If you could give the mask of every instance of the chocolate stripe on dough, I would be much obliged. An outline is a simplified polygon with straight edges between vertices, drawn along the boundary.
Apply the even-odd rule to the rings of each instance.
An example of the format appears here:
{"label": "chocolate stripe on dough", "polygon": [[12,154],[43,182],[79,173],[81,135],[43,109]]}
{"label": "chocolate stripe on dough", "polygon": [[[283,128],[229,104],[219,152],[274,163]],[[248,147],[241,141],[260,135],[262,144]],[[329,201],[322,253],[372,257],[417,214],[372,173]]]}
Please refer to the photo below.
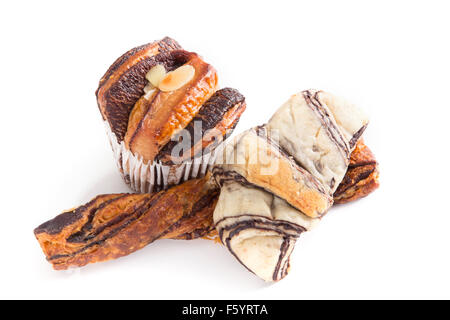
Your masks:
{"label": "chocolate stripe on dough", "polygon": [[[83,213],[87,210],[97,202],[109,197],[114,197],[111,199],[116,199],[116,195],[100,195],[95,198],[84,205],[75,209],[61,214],[55,218],[44,223],[37,227],[34,231],[35,234],[46,233],[52,235],[60,233],[63,228],[74,223],[83,218]],[[90,209],[95,211],[98,208],[96,207]],[[118,195],[119,198],[122,195]]]}
{"label": "chocolate stripe on dough", "polygon": [[103,76],[100,81],[99,86],[100,88],[105,82],[105,81],[109,79],[113,73],[117,71],[126,61],[137,54],[142,52],[152,46],[158,45],[162,50],[160,51],[169,51],[177,49],[182,49],[182,47],[173,39],[169,37],[166,37],[159,41],[150,43],[133,48],[128,51],[120,57],[111,65]]}
{"label": "chocolate stripe on dough", "polygon": [[[107,88],[102,87],[107,85],[106,82],[96,91],[98,101],[104,101],[103,105],[99,107],[103,115],[108,121],[119,142],[124,139],[127,128],[129,115],[134,105],[144,93],[143,89],[148,82],[145,77],[148,71],[154,66],[158,64],[164,65],[167,71],[171,71],[180,65],[180,62],[186,54],[182,54],[183,50],[176,50],[168,51],[163,48],[159,48],[159,54],[150,57],[144,56],[120,75],[111,75],[118,77],[109,81],[115,81]],[[176,54],[170,54],[176,51]]]}
{"label": "chocolate stripe on dough", "polygon": [[316,92],[313,96],[309,90],[303,92],[304,98],[308,105],[311,109],[315,113],[322,124],[322,127],[326,130],[327,134],[339,149],[343,158],[347,160],[350,155],[350,150],[347,143],[340,132],[340,131],[330,118],[330,116],[328,112],[317,97],[317,95],[320,91]]}
{"label": "chocolate stripe on dough", "polygon": [[366,146],[362,140],[359,140],[350,158],[350,164],[346,173],[341,183],[336,190],[334,194],[335,203],[344,203],[356,200],[366,196],[378,188],[379,184],[378,177],[378,164],[371,150]]}
{"label": "chocolate stripe on dough", "polygon": [[[206,208],[210,207],[210,208],[214,209],[219,194],[219,190],[212,190],[211,192],[205,195],[199,200],[195,203],[190,212],[179,220],[166,230],[160,234],[157,238],[161,238],[165,237],[172,232],[177,229],[187,221]],[[180,236],[181,238],[190,239],[190,237],[198,237],[205,236],[212,228],[212,216],[211,219],[211,226],[207,227],[208,228],[197,229],[189,233],[185,233]]]}
{"label": "chocolate stripe on dough", "polygon": [[312,175],[293,157],[282,147],[271,138],[267,131],[266,126],[260,126],[250,129],[255,132],[260,137],[266,140],[273,148],[277,149],[282,156],[291,163],[294,168],[303,173],[303,176],[308,186],[313,187],[318,191],[324,194],[324,195],[328,195],[323,186],[316,178]]}
{"label": "chocolate stripe on dough", "polygon": [[[273,280],[276,281],[283,277],[283,275],[282,277],[283,271],[280,278],[278,275],[279,271],[280,271],[281,264],[286,255],[287,251],[288,250],[290,246],[290,242],[289,238],[284,237],[283,240],[282,244],[280,248],[280,254],[278,260],[278,262],[273,274]],[[283,264],[283,268],[284,270],[284,266]]]}
{"label": "chocolate stripe on dough", "polygon": [[[263,139],[274,149],[281,155],[282,155],[285,160],[289,162],[292,167],[296,170],[301,173],[307,186],[315,189],[324,195],[328,197],[328,193],[325,190],[322,184],[312,175],[305,169],[291,156],[278,144],[268,135],[265,126],[259,126],[254,128],[250,129],[250,131],[254,132],[257,136]],[[240,142],[242,138],[235,142],[234,147],[236,149]],[[220,166],[215,166],[213,170],[219,170]],[[261,188],[255,184],[254,186]],[[271,190],[265,190],[270,191]]]}
{"label": "chocolate stripe on dough", "polygon": [[364,132],[367,127],[367,124],[366,124],[358,130],[353,136],[349,143],[349,148],[353,150],[353,149],[360,138]]}
{"label": "chocolate stripe on dough", "polygon": [[[73,257],[96,245],[100,245],[115,235],[121,230],[127,227],[131,223],[138,219],[150,208],[153,203],[159,199],[159,196],[155,196],[147,199],[142,205],[132,212],[120,215],[118,219],[114,219],[106,225],[110,226],[125,221],[127,218],[132,217],[124,223],[118,227],[113,229],[100,239],[89,243],[85,246],[78,250],[70,254],[59,255],[55,255],[48,258],[49,261],[62,258],[69,257]],[[93,238],[88,237],[78,242],[87,242]],[[100,231],[104,231],[107,226],[102,226]],[[97,233],[100,234],[101,232]]]}
{"label": "chocolate stripe on dough", "polygon": [[236,182],[241,184],[242,185],[257,188],[263,190],[265,190],[264,189],[256,185],[251,183],[244,177],[238,173],[234,171],[225,171],[223,168],[219,167],[214,167],[212,171],[213,176],[217,184],[222,187],[223,186],[225,182]]}
{"label": "chocolate stripe on dough", "polygon": [[[168,53],[160,54],[154,57],[153,58],[152,65],[147,69],[150,70],[154,66],[158,64],[163,65],[166,71],[169,72],[185,64],[189,59],[192,54],[186,51],[181,50],[177,50]],[[156,94],[155,94],[150,102],[144,99],[141,101],[146,104],[145,112],[142,114],[144,115],[141,120],[140,120],[131,137],[129,143],[131,146],[136,138],[136,137],[143,124],[146,115],[152,107],[154,107],[155,103],[158,99],[158,97],[162,92],[158,90]],[[149,83],[145,78],[145,73],[144,75],[144,84]],[[145,87],[142,87],[141,97],[144,94],[143,89]]]}
{"label": "chocolate stripe on dough", "polygon": [[[169,72],[179,67],[187,62],[189,55],[188,51],[178,50],[168,52],[163,52],[153,57],[144,59],[140,63],[135,65],[131,68],[117,81],[115,85],[108,90],[105,94],[107,100],[110,104],[107,105],[107,110],[110,110],[111,116],[116,112],[123,112],[123,118],[126,118],[126,122],[121,120],[120,129],[122,129],[122,125],[124,125],[124,131],[119,133],[122,140],[125,136],[127,129],[129,116],[135,104],[144,94],[143,90],[148,82],[145,76],[151,68],[159,64],[163,65],[168,73]],[[111,117],[113,124],[111,128],[115,128],[114,124],[119,125],[115,122],[116,117]]]}
{"label": "chocolate stripe on dough", "polygon": [[[127,194],[124,194],[124,195],[116,197],[102,203],[97,207],[90,210],[89,212],[88,219],[79,232],[75,233],[66,239],[69,242],[85,242],[86,237],[90,230],[92,230],[92,223],[94,218],[98,211],[99,211],[109,205],[127,196]],[[93,236],[97,235],[94,232]],[[96,233],[99,234],[100,232]]]}
{"label": "chocolate stripe on dough", "polygon": [[[225,146],[222,160],[219,156],[213,169],[213,176],[220,186],[223,182],[233,180],[238,180],[243,184],[258,188],[273,194],[285,200],[292,206],[306,215],[313,218],[321,216],[327,212],[333,201],[331,195],[324,190],[324,186],[313,176],[307,171],[298,165],[293,158],[288,156],[270,139],[265,134],[265,128],[263,127],[257,129],[248,131],[238,136],[230,143]],[[271,174],[265,174],[258,162],[262,153],[267,158],[266,163],[276,164],[272,168],[272,172],[265,171]]]}
{"label": "chocolate stripe on dough", "polygon": [[[52,263],[54,268],[59,270],[74,266],[80,267],[92,263],[118,258],[129,254],[162,237],[174,239],[188,239],[204,235],[213,226],[212,217],[218,196],[218,189],[208,182],[208,177],[200,179],[195,179],[154,194],[126,194],[98,196],[90,206],[82,206],[82,217],[72,223],[68,223],[68,215],[63,219],[64,225],[61,229],[61,219],[57,217],[44,225],[35,230],[36,237],[48,261]],[[101,203],[108,203],[98,210]],[[53,232],[48,234],[45,230]],[[57,228],[59,232],[55,233]]]}
{"label": "chocolate stripe on dough", "polygon": [[377,165],[377,161],[368,161],[366,162],[355,163],[355,164],[350,163],[349,168],[352,169],[350,168],[355,168],[368,165]]}
{"label": "chocolate stripe on dough", "polygon": [[217,72],[212,66],[204,61],[195,53],[182,51],[186,56],[182,59],[175,58],[181,51],[173,51],[166,55],[172,59],[179,60],[181,65],[189,65],[195,69],[193,77],[183,86],[177,90],[169,91],[162,91],[148,108],[148,101],[145,96],[141,97],[135,105],[130,115],[126,134],[124,139],[126,147],[134,154],[141,156],[146,163],[153,161],[160,151],[170,140],[174,135],[181,131],[192,121],[199,111],[204,103],[213,95],[217,88]]}
{"label": "chocolate stripe on dough", "polygon": [[[243,224],[236,224],[237,228],[232,231],[224,241],[223,236],[223,232],[220,236],[222,243],[224,243],[230,252],[239,262],[242,265],[248,270],[253,273],[257,274],[252,270],[245,264],[243,262],[239,257],[234,251],[230,242],[236,236],[241,232],[249,229],[246,223],[244,226],[239,226]],[[286,257],[287,249],[289,248],[290,240],[287,243],[287,246],[281,246],[277,266],[274,270],[272,277],[273,281],[278,281],[286,275],[286,272],[279,277],[277,276],[279,272],[279,266],[281,265],[281,261]],[[290,237],[276,231],[270,228],[254,226],[250,228],[250,229],[254,229],[264,231],[276,232],[280,234],[284,238],[283,244],[286,244],[286,239],[290,239]],[[287,264],[289,260],[289,256],[287,260]],[[287,269],[286,267],[282,269]]]}
{"label": "chocolate stripe on dough", "polygon": [[[225,88],[217,91],[204,103],[197,114],[190,123],[186,126],[185,131],[189,132],[190,142],[182,141],[183,145],[189,143],[188,155],[182,155],[181,158],[190,158],[209,153],[216,145],[214,143],[223,141],[225,136],[230,134],[237,124],[242,113],[246,109],[245,98],[238,90],[231,88]],[[156,159],[168,164],[173,163],[172,158],[172,151],[179,143],[182,134],[177,134],[161,149]],[[217,129],[221,134],[219,141],[217,141],[217,137],[207,137],[211,140],[205,142],[207,130]],[[201,128],[201,132],[195,132],[195,128]],[[229,112],[232,108],[236,109],[230,115]],[[231,120],[231,123],[227,123],[227,120]]]}
{"label": "chocolate stripe on dough", "polygon": [[[271,227],[277,228],[281,227],[286,229],[291,230],[299,236],[301,233],[306,231],[305,227],[286,221],[275,221],[271,220],[264,216],[258,215],[241,214],[236,216],[226,217],[222,219],[214,224],[222,231],[218,233],[222,235],[224,231],[229,231],[235,228],[239,225],[246,223],[248,223],[249,227],[253,227],[257,224],[267,225]],[[231,220],[239,218],[244,218],[242,217],[247,217],[252,220],[245,220],[237,222],[233,224],[224,226],[219,226],[227,220]],[[285,232],[280,232],[285,235],[290,236],[294,236],[293,234],[289,234]],[[278,232],[280,229],[270,229],[270,230]]]}
{"label": "chocolate stripe on dough", "polygon": [[[235,182],[248,187],[254,188],[268,192],[273,194],[271,191],[264,188],[248,181],[247,179],[235,171],[231,170],[226,171],[220,167],[214,167],[212,170],[212,174],[217,184],[222,187],[226,182]],[[300,210],[294,207],[288,202],[286,202],[289,206],[297,210],[302,214]],[[317,188],[322,188],[319,184]],[[326,193],[323,191],[324,195]]]}

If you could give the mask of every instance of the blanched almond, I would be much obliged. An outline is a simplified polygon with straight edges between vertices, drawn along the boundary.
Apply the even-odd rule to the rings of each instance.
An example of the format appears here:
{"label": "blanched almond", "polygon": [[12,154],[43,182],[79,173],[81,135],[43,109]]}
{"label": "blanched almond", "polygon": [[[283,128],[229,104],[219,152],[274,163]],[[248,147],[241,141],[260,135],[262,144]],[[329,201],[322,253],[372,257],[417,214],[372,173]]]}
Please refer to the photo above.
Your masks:
{"label": "blanched almond", "polygon": [[159,82],[158,88],[162,91],[172,91],[176,90],[180,88],[190,81],[193,77],[195,73],[195,68],[190,65],[184,65],[166,74],[164,78]]}
{"label": "blanched almond", "polygon": [[153,88],[149,90],[145,93],[144,97],[146,100],[150,100],[154,95],[157,91],[157,88],[153,87]]}
{"label": "blanched almond", "polygon": [[158,86],[160,82],[166,75],[166,71],[163,65],[157,65],[152,68],[149,71],[146,75],[146,79],[155,87],[159,87]]}
{"label": "blanched almond", "polygon": [[149,82],[144,88],[143,90],[145,92],[143,93],[147,93],[152,90],[156,88]]}

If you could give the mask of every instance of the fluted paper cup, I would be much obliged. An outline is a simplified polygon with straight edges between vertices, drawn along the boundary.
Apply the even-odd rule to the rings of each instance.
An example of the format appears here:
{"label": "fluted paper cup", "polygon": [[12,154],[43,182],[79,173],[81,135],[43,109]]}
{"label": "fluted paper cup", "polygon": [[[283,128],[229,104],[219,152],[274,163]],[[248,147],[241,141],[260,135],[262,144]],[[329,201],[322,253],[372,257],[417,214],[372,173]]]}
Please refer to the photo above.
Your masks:
{"label": "fluted paper cup", "polygon": [[105,125],[107,133],[113,152],[116,163],[123,178],[133,191],[143,193],[149,193],[158,191],[191,179],[203,177],[209,169],[211,170],[217,155],[223,147],[223,142],[209,153],[182,163],[169,165],[156,161],[145,163],[142,156],[134,154],[125,147],[124,140],[119,143],[108,124],[105,120]]}

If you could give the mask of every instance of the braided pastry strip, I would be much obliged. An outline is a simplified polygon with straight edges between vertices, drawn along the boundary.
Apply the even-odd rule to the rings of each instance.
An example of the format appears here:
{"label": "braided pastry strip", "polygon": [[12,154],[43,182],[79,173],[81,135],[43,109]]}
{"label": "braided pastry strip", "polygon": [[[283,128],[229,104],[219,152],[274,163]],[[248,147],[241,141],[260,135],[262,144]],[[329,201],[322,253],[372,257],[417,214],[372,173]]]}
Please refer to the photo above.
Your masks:
{"label": "braided pastry strip", "polygon": [[57,271],[72,267],[80,267],[90,263],[100,262],[118,258],[129,254],[149,244],[158,239],[192,239],[207,235],[212,230],[212,214],[218,198],[218,189],[205,178],[195,179],[169,189],[152,194],[114,194],[98,196],[86,204],[68,212],[63,213],[51,220],[41,225],[34,230],[35,235],[47,259]]}

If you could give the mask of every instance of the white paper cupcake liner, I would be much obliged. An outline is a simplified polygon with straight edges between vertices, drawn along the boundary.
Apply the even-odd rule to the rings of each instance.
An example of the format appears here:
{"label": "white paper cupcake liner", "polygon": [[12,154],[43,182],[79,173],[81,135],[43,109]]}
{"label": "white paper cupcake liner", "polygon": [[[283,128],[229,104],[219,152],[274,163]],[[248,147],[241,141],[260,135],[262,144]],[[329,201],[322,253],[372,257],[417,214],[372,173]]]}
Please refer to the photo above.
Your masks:
{"label": "white paper cupcake liner", "polygon": [[112,131],[107,121],[105,121],[105,125],[107,133],[113,152],[116,163],[125,182],[130,186],[133,191],[143,193],[148,193],[155,192],[173,185],[176,185],[188,180],[204,176],[208,170],[211,170],[217,156],[222,149],[224,143],[222,143],[211,152],[195,159],[178,164],[170,165],[163,165],[160,161],[156,161],[149,163],[144,163],[143,158],[138,155],[134,155],[130,150],[126,149],[123,140],[119,143],[115,135]]}

